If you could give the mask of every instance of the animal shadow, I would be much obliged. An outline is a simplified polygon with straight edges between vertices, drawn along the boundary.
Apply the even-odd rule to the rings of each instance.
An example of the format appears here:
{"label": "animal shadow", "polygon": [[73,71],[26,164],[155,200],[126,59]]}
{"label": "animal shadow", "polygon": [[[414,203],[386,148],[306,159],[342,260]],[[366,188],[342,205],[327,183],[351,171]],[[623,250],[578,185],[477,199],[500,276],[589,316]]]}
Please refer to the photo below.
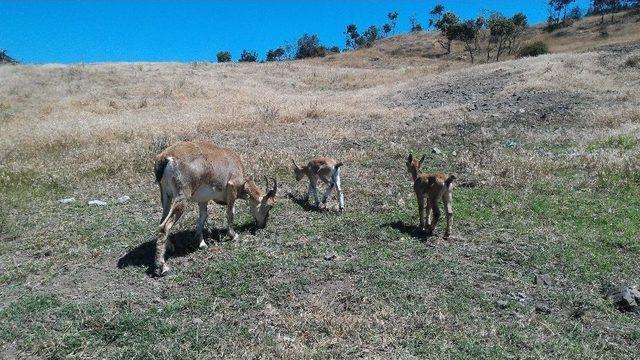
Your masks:
{"label": "animal shadow", "polygon": [[[118,260],[117,267],[121,269],[132,266],[147,266],[147,274],[154,275],[154,265],[156,246],[154,235],[149,240],[141,244],[130,250]],[[174,250],[165,254],[165,259],[177,258],[186,256],[199,250],[199,241],[195,240],[196,230],[185,230],[176,232],[170,235],[168,239],[174,246]],[[227,229],[214,229],[211,231],[205,228],[204,233],[205,241],[209,244],[220,242],[231,241],[226,235]],[[234,228],[237,233],[241,234],[247,232],[255,233],[255,227],[251,224],[247,223]]]}
{"label": "animal shadow", "polygon": [[400,221],[393,222],[381,225],[381,227],[390,227],[412,237],[420,239],[421,241],[431,236],[421,229],[418,226],[408,225]]}
{"label": "animal shadow", "polygon": [[290,199],[304,210],[306,211],[315,212],[321,212],[325,210],[323,209],[311,204],[308,200],[306,200],[303,198],[299,198],[297,197],[293,194],[290,193],[286,196]]}

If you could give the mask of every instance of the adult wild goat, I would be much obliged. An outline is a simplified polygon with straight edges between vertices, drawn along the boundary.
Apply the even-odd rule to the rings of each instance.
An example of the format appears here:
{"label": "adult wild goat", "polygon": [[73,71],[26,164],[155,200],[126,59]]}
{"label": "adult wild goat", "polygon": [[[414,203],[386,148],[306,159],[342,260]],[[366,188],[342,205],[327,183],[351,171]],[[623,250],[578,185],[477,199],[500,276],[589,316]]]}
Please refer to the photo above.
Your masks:
{"label": "adult wild goat", "polygon": [[304,199],[304,201],[308,201],[309,197],[313,194],[316,206],[320,206],[320,201],[317,192],[317,187],[318,179],[329,185],[323,194],[322,204],[326,205],[326,202],[334,186],[338,195],[340,212],[344,210],[344,198],[341,185],[340,169],[343,164],[331,158],[321,157],[312,159],[304,166],[299,166],[292,160],[294,167],[294,174],[297,181],[299,181],[306,176],[309,180],[309,187]]}
{"label": "adult wild goat", "polygon": [[[416,195],[418,204],[420,221],[420,229],[426,230],[428,236],[431,236],[440,217],[439,201],[443,202],[446,212],[446,219],[447,223],[444,238],[448,238],[451,233],[451,225],[453,213],[452,206],[452,184],[455,179],[454,175],[448,176],[442,172],[430,173],[420,173],[420,168],[425,159],[425,154],[419,161],[413,158],[412,154],[409,154],[406,164],[408,172],[411,174],[414,184],[413,188]],[[425,229],[425,216],[424,211],[425,204],[424,204],[426,198],[428,210],[427,229]]]}
{"label": "adult wild goat", "polygon": [[238,236],[233,229],[234,213],[234,204],[237,199],[248,200],[257,227],[262,228],[266,225],[270,211],[274,204],[277,187],[276,179],[273,179],[273,188],[266,194],[253,183],[245,174],[245,170],[240,158],[234,151],[219,147],[209,142],[180,142],[168,147],[155,158],[155,176],[160,188],[163,211],[158,237],[156,242],[155,273],[161,276],[168,272],[169,268],[165,263],[165,249],[170,228],[179,220],[184,211],[187,200],[199,203],[200,211],[196,234],[196,239],[200,241],[200,249],[208,248],[203,236],[203,230],[207,217],[207,204],[211,200],[226,207],[228,230],[227,234],[232,239],[237,239]]}

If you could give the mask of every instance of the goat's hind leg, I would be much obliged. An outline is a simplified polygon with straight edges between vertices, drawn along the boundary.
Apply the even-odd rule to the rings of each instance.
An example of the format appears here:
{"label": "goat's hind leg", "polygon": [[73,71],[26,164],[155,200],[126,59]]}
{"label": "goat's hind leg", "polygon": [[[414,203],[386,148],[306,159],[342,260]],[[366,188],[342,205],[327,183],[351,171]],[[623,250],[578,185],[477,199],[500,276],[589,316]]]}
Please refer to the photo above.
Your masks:
{"label": "goat's hind leg", "polygon": [[338,193],[339,207],[339,211],[343,211],[345,207],[344,197],[341,185],[340,169],[339,167],[334,176],[333,181],[336,187],[337,195]]}
{"label": "goat's hind leg", "polygon": [[155,269],[155,275],[162,276],[168,273],[170,269],[165,262],[165,252],[169,233],[173,225],[179,220],[183,213],[185,205],[183,199],[174,199],[167,215],[163,222],[160,224],[158,236],[156,240]]}
{"label": "goat's hind leg", "polygon": [[453,215],[452,202],[452,196],[451,191],[448,191],[444,194],[443,199],[443,203],[445,208],[446,214],[446,228],[444,236],[444,238],[449,238],[451,234],[452,220]]}
{"label": "goat's hind leg", "polygon": [[[427,235],[430,236],[432,235],[440,217],[440,210],[438,206],[438,203],[437,198],[433,197],[429,197],[428,202],[429,207],[430,211],[432,214],[432,218],[428,227],[427,231]],[[430,213],[430,218],[431,218],[431,214]]]}

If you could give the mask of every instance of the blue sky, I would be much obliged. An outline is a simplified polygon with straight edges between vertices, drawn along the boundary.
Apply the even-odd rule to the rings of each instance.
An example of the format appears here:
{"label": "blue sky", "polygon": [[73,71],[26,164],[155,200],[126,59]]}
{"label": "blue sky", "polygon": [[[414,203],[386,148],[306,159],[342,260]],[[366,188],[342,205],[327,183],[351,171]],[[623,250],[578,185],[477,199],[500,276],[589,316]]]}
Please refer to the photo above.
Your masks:
{"label": "blue sky", "polygon": [[[0,49],[6,49],[11,56],[26,63],[59,63],[133,61],[213,61],[218,50],[230,50],[235,61],[243,49],[255,50],[262,59],[267,50],[288,42],[293,44],[302,33],[316,33],[323,44],[344,47],[344,30],[347,24],[356,23],[360,29],[372,24],[381,25],[386,21],[386,14],[392,10],[399,11],[398,32],[406,32],[409,28],[409,18],[413,13],[424,26],[427,22],[428,12],[437,1],[386,1],[364,0],[340,1],[333,0],[317,1],[257,1],[117,0],[0,0]],[[547,15],[546,0],[520,1],[483,0],[439,1],[463,18],[475,17],[481,10],[497,10],[509,15],[522,10],[533,23],[545,21]],[[588,0],[577,0],[584,9],[588,4]]]}

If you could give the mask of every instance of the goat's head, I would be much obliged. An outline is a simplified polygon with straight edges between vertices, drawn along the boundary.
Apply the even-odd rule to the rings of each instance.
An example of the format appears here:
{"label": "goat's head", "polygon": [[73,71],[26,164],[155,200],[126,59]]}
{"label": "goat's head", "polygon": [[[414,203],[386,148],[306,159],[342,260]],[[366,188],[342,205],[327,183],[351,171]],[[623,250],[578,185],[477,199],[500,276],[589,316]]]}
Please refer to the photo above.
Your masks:
{"label": "goat's head", "polygon": [[426,154],[422,156],[422,158],[418,161],[417,159],[413,158],[412,154],[409,154],[409,155],[406,162],[407,169],[410,174],[417,174],[417,173],[420,169],[420,168],[426,157]]}
{"label": "goat's head", "polygon": [[[277,182],[274,178],[273,181],[273,188],[271,189],[265,194],[258,189],[256,196],[250,197],[250,206],[252,214],[256,222],[256,227],[261,228],[265,228],[269,217],[269,213],[276,201]],[[253,187],[257,189],[256,185],[249,180],[245,183],[245,187]],[[268,179],[265,176],[265,189],[269,189]]]}
{"label": "goat's head", "polygon": [[297,181],[299,181],[306,176],[306,170],[302,167],[298,166],[292,158],[292,162],[294,167],[294,174]]}

